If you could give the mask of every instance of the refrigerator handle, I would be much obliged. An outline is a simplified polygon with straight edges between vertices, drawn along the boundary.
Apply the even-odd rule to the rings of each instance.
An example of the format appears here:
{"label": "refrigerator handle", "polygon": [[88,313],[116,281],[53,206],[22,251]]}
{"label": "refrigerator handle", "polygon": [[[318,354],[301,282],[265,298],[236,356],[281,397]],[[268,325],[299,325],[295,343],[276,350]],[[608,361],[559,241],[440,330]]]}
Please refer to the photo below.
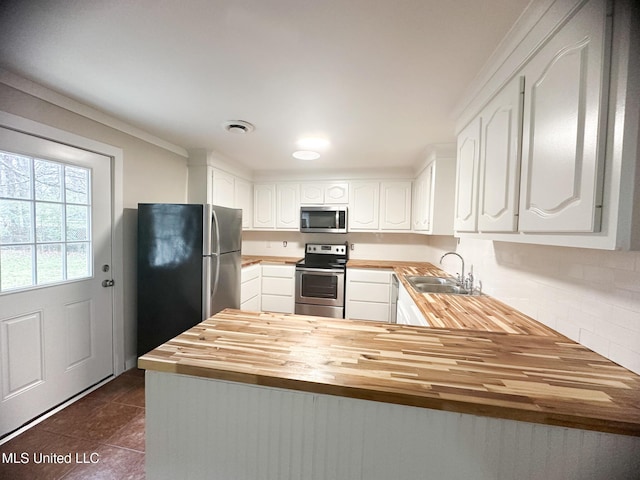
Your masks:
{"label": "refrigerator handle", "polygon": [[[212,290],[210,298],[211,299],[214,299],[218,290],[220,271],[220,227],[216,211],[212,209],[212,219],[215,232],[215,237],[214,242],[215,248],[211,255],[213,261],[215,261],[215,276],[213,281]],[[213,301],[210,299],[210,303]]]}
{"label": "refrigerator handle", "polygon": [[211,307],[211,267],[212,257],[209,255],[203,257],[202,282],[202,307],[201,320],[203,321],[207,319],[210,315]]}

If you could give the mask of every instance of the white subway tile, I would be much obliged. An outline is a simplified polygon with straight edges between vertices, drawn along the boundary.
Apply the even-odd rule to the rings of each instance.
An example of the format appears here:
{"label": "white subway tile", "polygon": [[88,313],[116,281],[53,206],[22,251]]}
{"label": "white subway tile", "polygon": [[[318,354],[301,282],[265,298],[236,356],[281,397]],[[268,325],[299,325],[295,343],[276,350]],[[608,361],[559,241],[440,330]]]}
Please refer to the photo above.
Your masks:
{"label": "white subway tile", "polygon": [[610,342],[609,340],[593,332],[584,328],[580,328],[578,340],[581,344],[594,351],[608,358],[610,351],[609,353]]}
{"label": "white subway tile", "polygon": [[640,312],[631,310],[617,306],[613,306],[612,309],[611,316],[607,318],[611,322],[619,326],[630,330],[634,332],[640,332]]}
{"label": "white subway tile", "polygon": [[616,288],[637,292],[640,292],[640,271],[624,271],[618,270],[617,274],[614,278],[614,284]]}
{"label": "white subway tile", "polygon": [[579,343],[580,333],[580,327],[576,324],[565,318],[558,321],[557,324],[557,331],[563,335]]}
{"label": "white subway tile", "polygon": [[640,353],[628,349],[623,346],[612,343],[610,347],[610,354],[609,358],[620,365],[640,375]]}

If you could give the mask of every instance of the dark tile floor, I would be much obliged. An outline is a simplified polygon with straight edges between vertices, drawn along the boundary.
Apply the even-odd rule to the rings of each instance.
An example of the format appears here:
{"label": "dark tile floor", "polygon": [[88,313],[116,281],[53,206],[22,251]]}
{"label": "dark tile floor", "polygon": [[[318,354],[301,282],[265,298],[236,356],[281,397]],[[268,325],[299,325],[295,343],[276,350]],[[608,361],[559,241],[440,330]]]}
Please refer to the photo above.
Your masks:
{"label": "dark tile floor", "polygon": [[133,369],[125,373],[8,442],[0,446],[0,480],[52,480],[93,479],[136,480],[145,478],[144,470],[145,446],[144,433],[145,427],[144,371]]}

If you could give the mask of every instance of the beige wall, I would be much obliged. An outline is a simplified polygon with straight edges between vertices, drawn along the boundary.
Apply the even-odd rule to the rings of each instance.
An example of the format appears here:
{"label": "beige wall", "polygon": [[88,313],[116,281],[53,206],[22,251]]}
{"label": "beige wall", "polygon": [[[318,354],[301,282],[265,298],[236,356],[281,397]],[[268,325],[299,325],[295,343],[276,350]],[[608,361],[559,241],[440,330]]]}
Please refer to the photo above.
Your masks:
{"label": "beige wall", "polygon": [[[122,279],[115,279],[123,282],[124,350],[127,367],[135,366],[136,346],[136,261],[137,204],[148,202],[168,202],[185,203],[187,196],[187,159],[179,155],[77,114],[0,83],[0,110],[85,137],[106,144],[120,148],[123,152],[123,204],[122,227],[125,244],[122,246],[124,270]],[[119,218],[118,211],[115,218]]]}
{"label": "beige wall", "polygon": [[0,83],[0,110],[26,118],[120,148],[124,151],[124,168],[123,203],[125,208],[137,208],[137,203],[152,202],[186,202],[187,168],[187,159],[181,156],[119,131]]}

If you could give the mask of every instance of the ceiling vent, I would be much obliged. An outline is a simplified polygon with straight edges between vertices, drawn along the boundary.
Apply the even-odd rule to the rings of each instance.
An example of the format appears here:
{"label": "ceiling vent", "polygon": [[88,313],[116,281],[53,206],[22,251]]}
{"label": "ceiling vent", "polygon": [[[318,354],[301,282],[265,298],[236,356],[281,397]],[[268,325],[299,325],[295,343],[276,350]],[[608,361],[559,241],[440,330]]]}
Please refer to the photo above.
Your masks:
{"label": "ceiling vent", "polygon": [[234,120],[232,121],[227,121],[222,125],[225,130],[231,133],[238,134],[245,134],[249,133],[253,131],[255,127],[250,123],[245,121],[239,120]]}

